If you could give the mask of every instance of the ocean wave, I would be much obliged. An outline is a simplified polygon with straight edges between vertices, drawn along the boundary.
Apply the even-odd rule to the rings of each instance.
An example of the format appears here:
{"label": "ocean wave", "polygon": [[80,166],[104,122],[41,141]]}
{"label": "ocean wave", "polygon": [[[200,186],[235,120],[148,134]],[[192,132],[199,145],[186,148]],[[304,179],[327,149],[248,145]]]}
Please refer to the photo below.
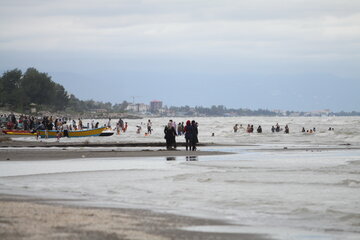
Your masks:
{"label": "ocean wave", "polygon": [[302,214],[300,215],[307,214],[305,215],[309,214],[313,214],[316,213],[312,210],[306,207],[300,207],[302,208],[297,208],[292,210],[291,213],[292,214]]}
{"label": "ocean wave", "polygon": [[355,188],[359,188],[360,186],[360,181],[358,180],[351,179],[347,179],[342,181],[337,185],[342,185]]}
{"label": "ocean wave", "polygon": [[360,226],[360,213],[347,212],[333,209],[327,209],[325,213],[337,218],[342,221],[346,222],[352,226],[356,227]]}

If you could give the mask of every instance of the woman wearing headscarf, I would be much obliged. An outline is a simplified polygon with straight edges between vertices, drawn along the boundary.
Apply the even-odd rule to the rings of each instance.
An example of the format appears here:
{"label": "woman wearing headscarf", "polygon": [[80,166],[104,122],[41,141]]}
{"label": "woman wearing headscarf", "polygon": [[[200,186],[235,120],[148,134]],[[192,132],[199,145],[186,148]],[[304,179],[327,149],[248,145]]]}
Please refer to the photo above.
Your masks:
{"label": "woman wearing headscarf", "polygon": [[196,120],[192,120],[191,127],[192,125],[192,131],[191,144],[192,146],[190,150],[195,151],[196,151],[197,147],[196,149],[196,145],[198,142],[198,124],[194,121]]}
{"label": "woman wearing headscarf", "polygon": [[175,137],[176,135],[176,131],[173,125],[172,121],[169,121],[169,122],[165,128],[164,130],[166,142],[167,148],[167,150],[173,149],[172,148],[173,145],[176,150],[176,141]]}
{"label": "woman wearing headscarf", "polygon": [[192,143],[191,143],[193,132],[193,128],[190,122],[190,120],[187,120],[186,125],[184,129],[185,135],[186,145],[185,143],[186,148],[186,152],[190,147],[190,151],[191,149]]}

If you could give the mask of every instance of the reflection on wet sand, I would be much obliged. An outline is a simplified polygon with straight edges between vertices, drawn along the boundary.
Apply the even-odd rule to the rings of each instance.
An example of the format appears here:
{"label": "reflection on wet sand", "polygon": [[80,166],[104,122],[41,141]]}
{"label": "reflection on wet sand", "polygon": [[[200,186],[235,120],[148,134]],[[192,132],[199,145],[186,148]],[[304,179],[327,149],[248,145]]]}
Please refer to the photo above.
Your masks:
{"label": "reflection on wet sand", "polygon": [[186,156],[186,161],[198,161],[198,157],[196,156]]}

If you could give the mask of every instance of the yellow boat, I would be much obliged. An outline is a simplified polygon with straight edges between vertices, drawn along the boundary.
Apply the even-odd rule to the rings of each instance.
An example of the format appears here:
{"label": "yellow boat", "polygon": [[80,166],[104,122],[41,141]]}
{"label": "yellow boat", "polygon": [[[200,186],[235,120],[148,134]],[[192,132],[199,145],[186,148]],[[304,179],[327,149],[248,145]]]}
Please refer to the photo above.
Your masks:
{"label": "yellow boat", "polygon": [[[107,127],[102,127],[100,128],[91,129],[79,130],[68,130],[68,137],[80,137],[99,136],[106,128]],[[39,130],[40,136],[45,139],[47,131],[47,134],[48,138],[56,138],[58,131],[61,135],[61,137],[66,137],[63,131],[51,130]]]}
{"label": "yellow boat", "polygon": [[12,129],[10,130],[3,130],[3,133],[9,135],[21,135],[30,136],[35,135],[37,134],[33,132],[28,130],[22,130]]}

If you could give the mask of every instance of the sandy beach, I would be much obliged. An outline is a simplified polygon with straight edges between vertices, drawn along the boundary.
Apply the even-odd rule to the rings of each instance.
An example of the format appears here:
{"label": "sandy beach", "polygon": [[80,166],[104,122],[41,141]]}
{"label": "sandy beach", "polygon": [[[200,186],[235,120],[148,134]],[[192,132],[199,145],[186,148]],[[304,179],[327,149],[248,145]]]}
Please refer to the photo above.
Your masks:
{"label": "sandy beach", "polygon": [[[39,240],[46,239],[104,239],[108,240],[127,239],[211,239],[227,239],[260,240],[268,239],[263,235],[257,234],[241,234],[196,232],[181,229],[190,226],[215,225],[227,225],[224,222],[169,214],[162,214],[140,209],[126,209],[94,208],[73,206],[68,200],[35,198],[15,195],[6,195],[0,194],[0,238],[5,240],[26,239],[35,239]],[[125,151],[104,150],[100,151],[78,150],[65,149],[72,144],[63,145],[59,143],[33,142],[14,142],[2,136],[0,161],[17,161],[74,159],[79,158],[136,157],[161,157],[214,155],[229,154],[222,152],[207,152],[203,151],[187,152],[183,150],[165,151],[167,150]],[[76,143],[76,147],[88,147],[87,143]],[[140,144],[142,143],[130,146],[149,146],[149,144]],[[150,146],[162,146],[161,142],[157,144],[150,144]],[[120,146],[116,144],[107,144],[107,146]],[[44,147],[45,149],[34,149],[37,147]],[[19,147],[27,147],[31,149],[23,149]]]}
{"label": "sandy beach", "polygon": [[[249,234],[211,233],[182,230],[182,228],[191,226],[214,225],[224,225],[225,223],[218,221],[195,218],[169,214],[161,214],[146,210],[132,209],[87,208],[61,204],[55,204],[55,200],[24,197],[20,196],[0,195],[0,235],[2,240],[32,239],[40,240],[51,239],[94,240],[98,239],[109,240],[132,239],[150,239],[154,240],[177,239],[187,239],[210,240],[214,239],[243,240],[266,240],[266,236],[258,234]],[[65,201],[60,199],[57,201]]]}
{"label": "sandy beach", "polygon": [[[129,157],[165,157],[188,156],[220,155],[228,154],[230,153],[215,151],[185,151],[183,144],[179,144],[177,150],[166,150],[165,143],[135,143],[131,144],[127,143],[123,144],[117,143],[89,143],[85,142],[69,143],[38,141],[29,142],[13,141],[2,134],[0,137],[0,161],[31,160],[56,160],[65,159],[88,158],[106,158]],[[157,149],[140,149],[145,147],[155,148]],[[127,150],[119,150],[115,148],[127,148]],[[137,150],[130,150],[133,148],[137,148]],[[93,151],[97,148],[100,150]]]}
{"label": "sandy beach", "polygon": [[166,157],[189,156],[217,155],[229,154],[228,153],[218,152],[207,152],[201,151],[189,152],[177,150],[172,151],[160,150],[151,150],[129,151],[107,150],[94,151],[84,150],[70,150],[65,148],[63,149],[43,149],[39,150],[33,149],[12,149],[0,150],[0,161],[15,161],[19,160],[23,161],[36,160],[58,160],[65,159],[88,158],[108,158],[131,157]]}

